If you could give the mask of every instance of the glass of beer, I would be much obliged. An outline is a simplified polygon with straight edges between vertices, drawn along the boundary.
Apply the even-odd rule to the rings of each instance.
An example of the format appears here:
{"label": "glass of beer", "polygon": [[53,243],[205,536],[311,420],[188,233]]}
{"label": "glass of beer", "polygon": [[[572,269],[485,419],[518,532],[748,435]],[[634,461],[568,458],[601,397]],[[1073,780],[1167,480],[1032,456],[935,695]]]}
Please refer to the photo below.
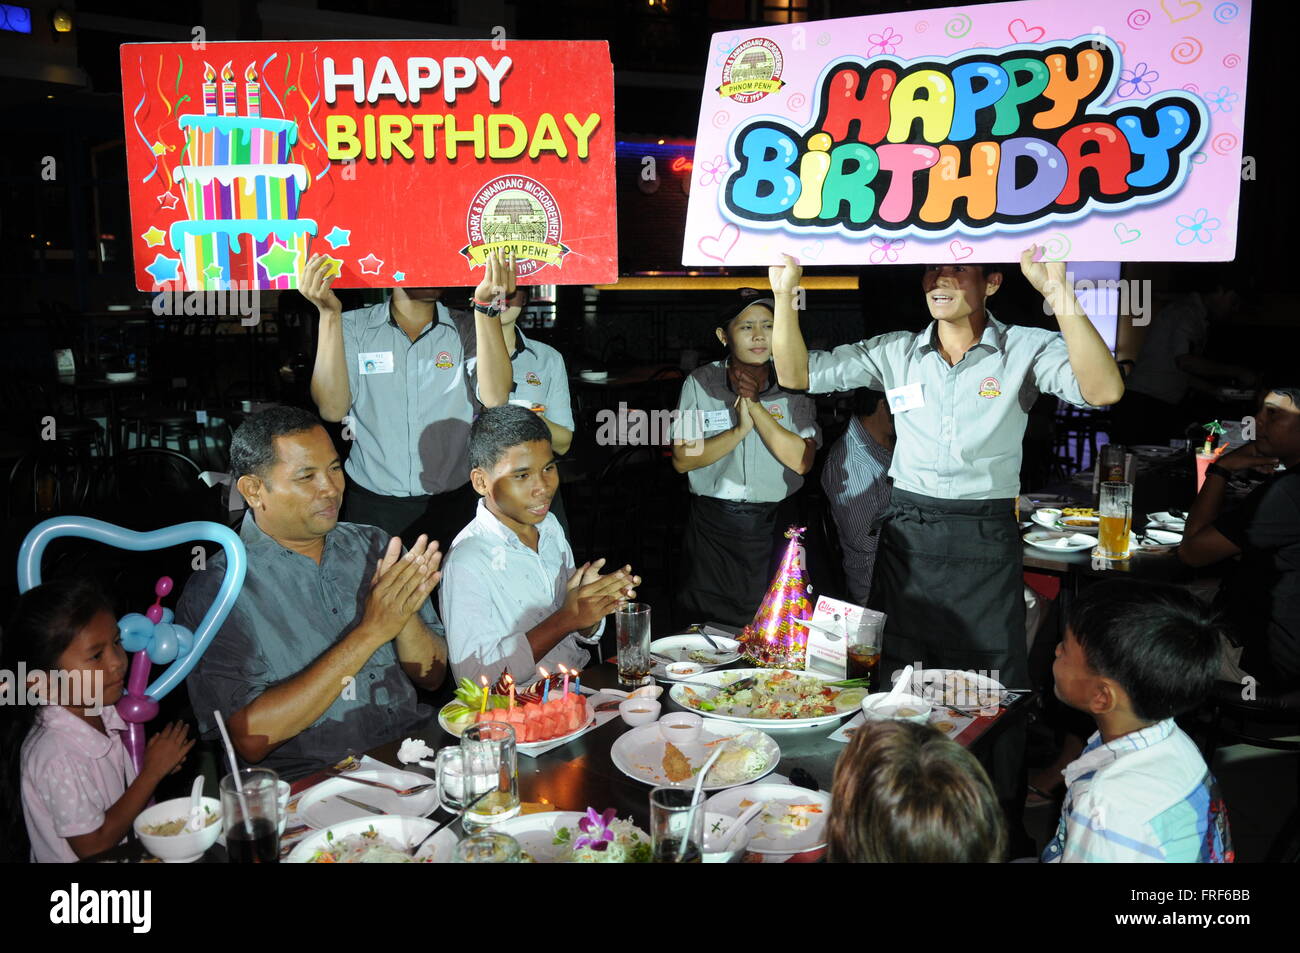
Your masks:
{"label": "glass of beer", "polygon": [[1105,558],[1115,560],[1127,559],[1131,555],[1129,550],[1132,509],[1132,484],[1125,482],[1109,481],[1101,484],[1099,507],[1099,538],[1097,554]]}

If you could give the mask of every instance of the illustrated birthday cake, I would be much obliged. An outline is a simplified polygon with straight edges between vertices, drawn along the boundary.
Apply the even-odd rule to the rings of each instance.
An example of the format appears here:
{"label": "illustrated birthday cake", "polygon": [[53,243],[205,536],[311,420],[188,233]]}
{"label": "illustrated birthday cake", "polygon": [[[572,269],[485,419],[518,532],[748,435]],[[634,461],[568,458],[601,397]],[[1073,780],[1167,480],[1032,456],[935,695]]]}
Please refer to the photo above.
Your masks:
{"label": "illustrated birthday cake", "polygon": [[234,77],[228,62],[222,72],[222,114],[218,116],[215,71],[207,65],[203,87],[204,114],[183,114],[177,121],[186,138],[184,164],[175,169],[174,178],[181,187],[188,218],[171,225],[170,239],[173,249],[180,254],[188,290],[221,290],[234,281],[248,282],[263,290],[295,289],[299,268],[307,261],[310,238],[317,232],[316,221],[298,218],[300,197],[310,183],[306,166],[289,162],[298,137],[298,124],[290,119],[261,118],[259,85],[252,63],[245,72],[246,116],[237,115]]}

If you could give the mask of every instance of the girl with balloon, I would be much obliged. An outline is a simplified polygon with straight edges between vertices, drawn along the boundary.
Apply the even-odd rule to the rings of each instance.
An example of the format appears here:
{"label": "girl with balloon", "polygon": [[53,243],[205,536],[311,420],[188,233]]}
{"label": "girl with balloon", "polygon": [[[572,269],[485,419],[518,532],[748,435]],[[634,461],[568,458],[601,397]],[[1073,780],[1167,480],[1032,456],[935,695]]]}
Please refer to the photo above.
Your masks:
{"label": "girl with balloon", "polygon": [[[120,635],[139,637],[124,617],[121,632],[109,598],[91,582],[63,579],[29,589],[20,598],[14,617],[0,639],[0,671],[13,681],[0,711],[0,861],[72,862],[101,852],[121,842],[163,778],[178,770],[194,743],[184,722],[174,722],[155,735],[135,759],[123,739],[137,718],[114,707],[128,690],[128,663]],[[147,619],[151,628],[160,628],[169,612],[156,603]],[[141,650],[131,674],[133,683],[148,675],[148,665]],[[19,671],[28,673],[18,684]]]}

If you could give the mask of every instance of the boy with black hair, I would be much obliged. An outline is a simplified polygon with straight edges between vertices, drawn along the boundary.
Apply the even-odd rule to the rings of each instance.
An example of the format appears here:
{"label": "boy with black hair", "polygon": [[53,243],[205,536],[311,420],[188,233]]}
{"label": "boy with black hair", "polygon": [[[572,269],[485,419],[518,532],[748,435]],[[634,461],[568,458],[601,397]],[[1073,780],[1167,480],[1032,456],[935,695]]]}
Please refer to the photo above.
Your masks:
{"label": "boy with black hair", "polygon": [[579,670],[591,660],[586,647],[598,644],[606,615],[635,595],[634,587],[641,582],[628,566],[602,577],[603,558],[576,568],[570,545],[550,508],[558,487],[556,461],[547,424],[536,413],[516,405],[485,409],[471,428],[469,442],[470,482],[480,498],[475,519],[456,536],[444,566],[440,598],[454,677],[494,683],[507,670],[521,686],[533,681],[539,665],[553,675],[561,664]]}
{"label": "boy with black hair", "polygon": [[1193,742],[1173,721],[1207,697],[1219,667],[1219,627],[1190,593],[1175,586],[1112,581],[1091,586],[1077,599],[1053,668],[1056,695],[1063,703],[1093,716],[1098,728],[1079,757],[1065,769],[1066,796],[1057,833],[1041,856],[1044,862],[1230,862],[1234,859],[1226,812],[1215,781]]}

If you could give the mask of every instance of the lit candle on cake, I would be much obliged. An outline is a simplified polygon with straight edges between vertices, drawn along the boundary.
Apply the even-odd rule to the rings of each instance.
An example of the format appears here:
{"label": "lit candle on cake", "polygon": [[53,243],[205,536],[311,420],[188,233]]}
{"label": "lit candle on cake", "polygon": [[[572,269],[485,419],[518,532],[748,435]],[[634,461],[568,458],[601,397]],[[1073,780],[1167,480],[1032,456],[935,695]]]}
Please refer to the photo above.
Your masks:
{"label": "lit candle on cake", "polygon": [[204,115],[213,116],[217,115],[217,86],[215,81],[216,73],[213,67],[205,62],[204,79],[202,89]]}
{"label": "lit candle on cake", "polygon": [[237,116],[237,95],[234,74],[229,61],[222,68],[222,116]]}
{"label": "lit candle on cake", "polygon": [[257,80],[257,75],[254,63],[250,62],[245,73],[246,115],[250,117],[260,117],[260,85]]}
{"label": "lit candle on cake", "polygon": [[540,674],[543,681],[543,705],[549,700],[549,673],[543,668],[539,667],[537,670]]}

